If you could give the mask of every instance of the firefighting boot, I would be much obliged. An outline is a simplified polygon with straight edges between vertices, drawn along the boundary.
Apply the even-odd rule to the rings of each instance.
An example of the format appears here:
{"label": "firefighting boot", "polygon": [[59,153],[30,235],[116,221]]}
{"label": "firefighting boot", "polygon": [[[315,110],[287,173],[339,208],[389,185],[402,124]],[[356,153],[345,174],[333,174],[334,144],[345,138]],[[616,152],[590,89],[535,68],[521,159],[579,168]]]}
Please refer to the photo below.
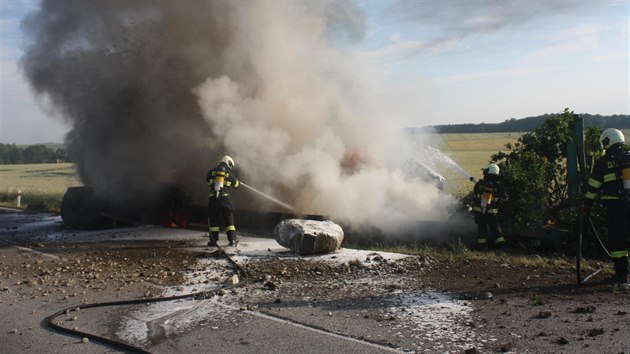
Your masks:
{"label": "firefighting boot", "polygon": [[476,250],[481,251],[486,251],[488,250],[488,246],[487,239],[483,238],[478,238],[476,248]]}
{"label": "firefighting boot", "polygon": [[232,247],[236,247],[238,244],[237,236],[236,235],[236,231],[232,230],[229,230],[226,232],[229,243],[228,246]]}
{"label": "firefighting boot", "polygon": [[617,258],[613,259],[615,272],[614,281],[618,284],[624,284],[628,285],[629,283],[628,279],[630,272],[630,264],[628,257]]}
{"label": "firefighting boot", "polygon": [[499,236],[499,237],[494,240],[494,248],[498,250],[502,250],[506,248],[506,240],[504,236],[502,235]]}
{"label": "firefighting boot", "polygon": [[209,241],[207,245],[209,247],[217,247],[217,243],[219,236],[219,232],[211,232],[210,234]]}

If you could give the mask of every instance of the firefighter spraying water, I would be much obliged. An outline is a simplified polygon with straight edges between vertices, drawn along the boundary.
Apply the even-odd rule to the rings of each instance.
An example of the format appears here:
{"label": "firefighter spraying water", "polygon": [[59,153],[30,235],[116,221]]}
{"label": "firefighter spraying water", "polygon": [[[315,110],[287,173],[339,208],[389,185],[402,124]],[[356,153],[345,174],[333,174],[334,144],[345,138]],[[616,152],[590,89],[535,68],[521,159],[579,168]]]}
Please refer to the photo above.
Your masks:
{"label": "firefighter spraying water", "polygon": [[[478,230],[477,235],[477,247],[480,249],[485,249],[497,247],[502,247],[506,241],[499,223],[498,218],[499,205],[505,197],[503,186],[499,178],[500,169],[495,163],[491,163],[484,171],[484,178],[476,182],[474,188],[475,202],[473,209]],[[488,239],[488,229],[490,229],[491,239]]]}
{"label": "firefighter spraying water", "polygon": [[228,155],[222,157],[217,166],[208,171],[206,178],[207,183],[211,190],[208,199],[208,209],[209,247],[216,247],[219,237],[220,227],[221,223],[224,227],[229,242],[229,246],[236,246],[237,242],[236,229],[234,219],[234,207],[230,199],[231,188],[237,189],[241,183],[231,170],[235,165],[234,160]]}
{"label": "firefighter spraying water", "polygon": [[208,198],[208,209],[209,247],[217,247],[217,243],[219,238],[220,225],[224,225],[230,247],[238,245],[234,215],[235,208],[230,199],[231,189],[238,189],[241,185],[252,191],[292,211],[296,210],[291,206],[252,187],[241,182],[232,171],[235,165],[234,160],[229,156],[225,155],[220,160],[217,166],[207,172],[206,179],[207,183],[210,190]]}

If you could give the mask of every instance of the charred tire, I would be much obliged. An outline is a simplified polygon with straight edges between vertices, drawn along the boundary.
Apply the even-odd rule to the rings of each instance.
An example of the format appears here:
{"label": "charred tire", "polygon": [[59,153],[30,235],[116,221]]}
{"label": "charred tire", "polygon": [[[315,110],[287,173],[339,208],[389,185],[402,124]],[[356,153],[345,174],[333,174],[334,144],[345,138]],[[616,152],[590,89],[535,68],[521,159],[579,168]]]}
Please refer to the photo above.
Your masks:
{"label": "charred tire", "polygon": [[72,228],[89,229],[98,229],[111,227],[111,220],[101,214],[104,210],[104,203],[95,197],[93,189],[89,187],[69,187],[63,197],[60,209],[62,219],[65,225]]}

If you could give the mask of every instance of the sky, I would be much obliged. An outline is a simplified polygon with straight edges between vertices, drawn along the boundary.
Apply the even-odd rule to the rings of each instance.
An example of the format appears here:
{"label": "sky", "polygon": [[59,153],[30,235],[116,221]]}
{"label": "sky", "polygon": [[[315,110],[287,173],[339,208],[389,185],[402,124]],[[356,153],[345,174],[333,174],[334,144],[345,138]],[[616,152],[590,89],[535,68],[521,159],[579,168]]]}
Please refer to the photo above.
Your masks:
{"label": "sky", "polygon": [[[340,39],[339,45],[373,63],[387,80],[397,85],[418,103],[409,114],[415,126],[466,123],[493,123],[563,111],[566,107],[575,112],[606,115],[629,114],[629,30],[630,0],[557,1],[527,0],[499,1],[420,1],[358,1],[358,6],[362,9],[364,30],[351,40]],[[18,63],[25,45],[20,27],[21,20],[28,13],[38,8],[38,1],[24,0],[0,0],[0,143],[30,144],[61,141],[70,128],[61,117],[53,115],[38,98],[33,95],[21,74]]]}

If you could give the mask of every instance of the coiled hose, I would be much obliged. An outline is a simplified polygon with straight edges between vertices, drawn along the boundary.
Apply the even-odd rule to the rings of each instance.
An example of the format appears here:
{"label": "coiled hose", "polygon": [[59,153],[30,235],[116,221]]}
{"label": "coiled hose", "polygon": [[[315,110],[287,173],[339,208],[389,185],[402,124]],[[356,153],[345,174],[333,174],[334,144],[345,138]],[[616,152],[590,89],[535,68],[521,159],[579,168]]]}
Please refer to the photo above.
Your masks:
{"label": "coiled hose", "polygon": [[71,311],[76,311],[90,308],[114,306],[142,304],[170,301],[188,298],[202,298],[210,294],[214,294],[218,292],[222,289],[230,289],[242,286],[249,282],[249,275],[246,269],[234,261],[221,247],[214,253],[224,256],[230,263],[241,275],[238,283],[226,286],[218,286],[212,289],[202,291],[194,293],[174,296],[132,300],[96,303],[79,306],[75,306],[63,309],[45,318],[42,322],[54,330],[66,334],[88,338],[121,349],[136,353],[151,354],[151,353],[141,348],[108,338],[58,325],[54,320],[58,317]]}

